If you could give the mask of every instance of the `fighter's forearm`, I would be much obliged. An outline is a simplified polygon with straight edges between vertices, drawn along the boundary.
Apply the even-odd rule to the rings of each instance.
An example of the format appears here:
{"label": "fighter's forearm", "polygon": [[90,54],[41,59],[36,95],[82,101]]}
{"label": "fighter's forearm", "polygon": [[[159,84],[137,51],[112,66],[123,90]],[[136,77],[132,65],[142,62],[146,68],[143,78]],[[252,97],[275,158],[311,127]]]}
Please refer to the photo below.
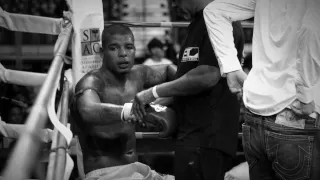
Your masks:
{"label": "fighter's forearm", "polygon": [[90,102],[92,103],[87,104],[85,108],[81,108],[79,109],[79,113],[80,113],[84,122],[94,125],[110,125],[112,124],[121,122],[121,114],[123,107],[123,106],[113,104],[105,103],[96,103]]}
{"label": "fighter's forearm", "polygon": [[197,93],[202,92],[214,86],[219,80],[221,76],[220,77],[220,72],[218,68],[212,66],[202,65],[201,65],[185,74],[185,75],[173,81],[161,84],[157,86],[157,92],[160,97],[182,96],[197,94]]}

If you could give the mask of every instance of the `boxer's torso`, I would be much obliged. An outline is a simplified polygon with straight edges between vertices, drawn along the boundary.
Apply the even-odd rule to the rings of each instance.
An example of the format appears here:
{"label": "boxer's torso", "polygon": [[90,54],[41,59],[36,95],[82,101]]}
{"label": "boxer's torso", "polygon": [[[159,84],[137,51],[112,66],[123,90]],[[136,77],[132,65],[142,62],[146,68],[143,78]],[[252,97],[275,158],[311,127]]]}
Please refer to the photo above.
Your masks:
{"label": "boxer's torso", "polygon": [[[82,125],[81,132],[86,132],[79,135],[81,145],[83,152],[85,173],[102,168],[126,164],[137,161],[136,151],[135,126],[132,124],[120,121],[107,125],[93,125],[88,123]],[[108,103],[118,105],[122,105],[125,103],[129,102],[134,98],[135,94],[143,89],[144,80],[140,71],[134,67],[132,71],[127,75],[127,79],[125,83],[119,83],[116,79],[107,76],[103,71],[99,70],[90,73],[89,76],[94,76],[97,82],[94,83],[92,89],[96,91],[102,103]]]}

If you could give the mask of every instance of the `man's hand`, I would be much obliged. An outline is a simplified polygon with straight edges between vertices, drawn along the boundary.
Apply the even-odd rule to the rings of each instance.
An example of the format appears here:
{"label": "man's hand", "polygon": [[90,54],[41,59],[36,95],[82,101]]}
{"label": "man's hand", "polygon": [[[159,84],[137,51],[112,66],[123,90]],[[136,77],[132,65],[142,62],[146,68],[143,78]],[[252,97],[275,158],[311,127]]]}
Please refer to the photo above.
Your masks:
{"label": "man's hand", "polygon": [[139,123],[141,126],[143,123],[143,122],[135,117],[131,112],[132,110],[132,105],[134,104],[130,103],[125,103],[122,110],[121,115],[121,120],[125,122],[127,122],[133,124]]}
{"label": "man's hand", "polygon": [[299,116],[305,117],[311,115],[315,110],[315,105],[314,101],[309,102],[311,103],[307,103],[307,104],[302,102],[298,100],[295,100],[290,106],[293,112]]}
{"label": "man's hand", "polygon": [[0,62],[0,82],[6,82],[5,73],[6,69]]}
{"label": "man's hand", "polygon": [[67,25],[68,23],[73,21],[71,21],[72,19],[72,11],[63,11],[63,18],[64,24],[63,22],[63,27],[66,27],[66,23]]}
{"label": "man's hand", "polygon": [[240,97],[242,97],[242,90],[243,84],[246,78],[247,78],[247,74],[241,69],[241,70],[234,71],[226,74],[227,81],[229,88],[231,92],[238,95],[238,99]]}
{"label": "man's hand", "polygon": [[135,97],[133,101],[133,104],[131,113],[140,121],[142,121],[143,118],[146,114],[145,105],[146,105],[152,102],[156,99],[153,95],[152,92],[152,88],[149,88],[149,89],[139,92]]}

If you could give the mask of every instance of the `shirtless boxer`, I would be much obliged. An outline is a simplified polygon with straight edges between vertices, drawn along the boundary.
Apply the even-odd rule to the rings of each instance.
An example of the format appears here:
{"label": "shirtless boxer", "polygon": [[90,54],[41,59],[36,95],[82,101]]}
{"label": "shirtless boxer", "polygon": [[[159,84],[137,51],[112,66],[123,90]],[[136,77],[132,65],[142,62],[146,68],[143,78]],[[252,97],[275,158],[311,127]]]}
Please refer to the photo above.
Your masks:
{"label": "shirtless boxer", "polygon": [[75,88],[75,97],[73,103],[73,119],[80,130],[79,137],[80,144],[83,152],[84,169],[86,173],[99,169],[114,166],[128,164],[137,161],[135,131],[135,127],[132,123],[128,123],[129,120],[135,121],[135,117],[131,113],[131,101],[137,93],[144,89],[166,81],[173,80],[176,70],[173,65],[165,65],[149,67],[142,65],[134,65],[135,52],[134,37],[130,29],[123,25],[112,25],[105,28],[102,34],[102,45],[101,56],[103,59],[103,64],[101,68],[87,73],[77,84]]}

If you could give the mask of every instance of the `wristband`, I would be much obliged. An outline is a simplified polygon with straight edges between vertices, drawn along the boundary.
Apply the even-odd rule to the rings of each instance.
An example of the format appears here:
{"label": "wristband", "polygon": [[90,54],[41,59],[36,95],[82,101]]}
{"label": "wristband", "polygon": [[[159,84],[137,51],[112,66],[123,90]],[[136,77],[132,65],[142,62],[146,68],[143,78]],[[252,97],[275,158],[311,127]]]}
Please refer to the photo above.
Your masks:
{"label": "wristband", "polygon": [[156,99],[160,97],[159,96],[157,92],[156,91],[157,86],[154,86],[152,89],[152,93],[153,95]]}

